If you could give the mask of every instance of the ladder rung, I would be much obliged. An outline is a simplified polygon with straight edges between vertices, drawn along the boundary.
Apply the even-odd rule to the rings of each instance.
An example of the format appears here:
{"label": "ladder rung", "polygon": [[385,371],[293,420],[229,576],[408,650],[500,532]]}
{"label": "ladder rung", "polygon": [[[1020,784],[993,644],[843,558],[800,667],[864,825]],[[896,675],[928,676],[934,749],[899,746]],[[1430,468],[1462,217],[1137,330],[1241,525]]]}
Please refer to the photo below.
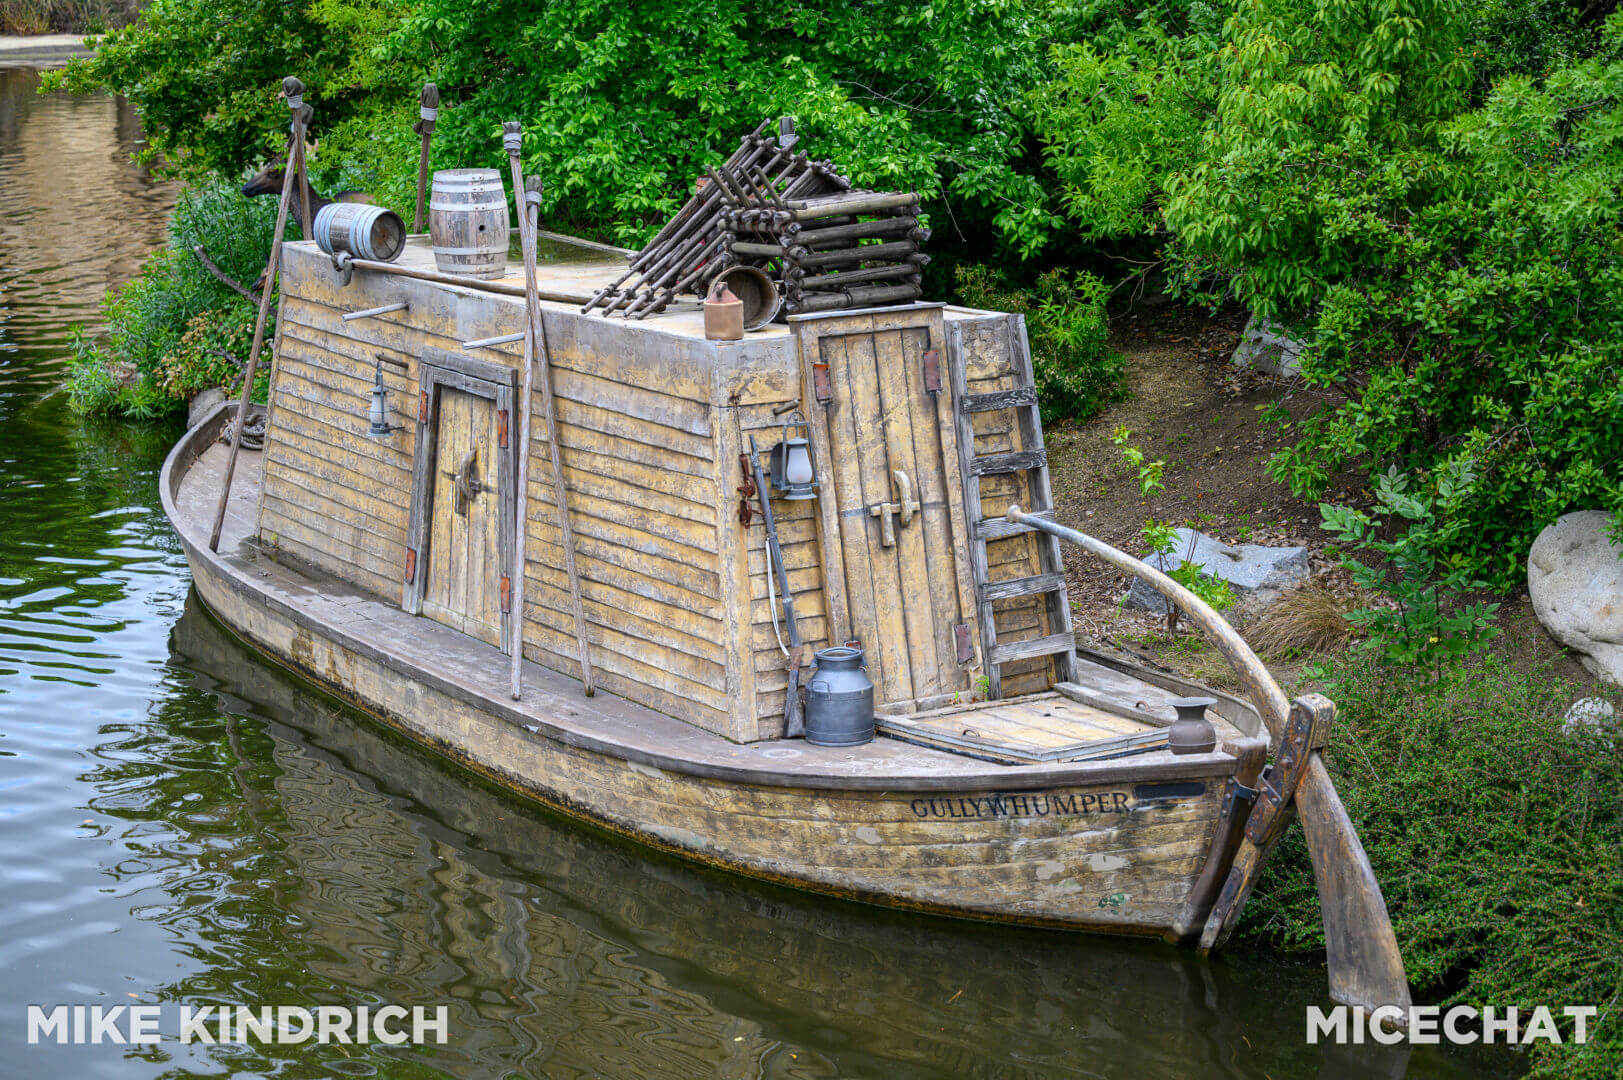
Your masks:
{"label": "ladder rung", "polygon": [[1000,665],[1027,658],[1073,651],[1075,647],[1074,633],[1066,632],[1031,639],[994,645],[990,651],[990,660],[992,664]]}
{"label": "ladder rung", "polygon": [[[986,542],[1038,531],[1028,524],[1011,522],[1003,517],[982,519],[975,526],[976,538]],[[1048,510],[1027,513],[1028,517],[1051,521],[1054,513]]]}
{"label": "ladder rung", "polygon": [[961,399],[960,409],[964,414],[1027,406],[1037,405],[1037,393],[1035,387],[1029,386],[1011,390],[980,394],[967,395]]}
{"label": "ladder rung", "polygon": [[980,598],[983,602],[1057,591],[1065,586],[1065,576],[1061,573],[1050,573],[993,582],[981,586]]}
{"label": "ladder rung", "polygon": [[972,458],[970,462],[970,473],[976,476],[999,474],[1046,467],[1046,450],[1041,449],[1016,451]]}

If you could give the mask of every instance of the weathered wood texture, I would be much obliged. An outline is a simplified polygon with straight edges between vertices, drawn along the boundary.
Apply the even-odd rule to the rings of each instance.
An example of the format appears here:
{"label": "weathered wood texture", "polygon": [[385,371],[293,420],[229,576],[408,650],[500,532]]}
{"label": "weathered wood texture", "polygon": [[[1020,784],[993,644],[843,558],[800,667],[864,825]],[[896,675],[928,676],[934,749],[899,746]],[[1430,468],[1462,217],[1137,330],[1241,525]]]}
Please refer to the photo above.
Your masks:
{"label": "weathered wood texture", "polygon": [[[1013,365],[1015,347],[1008,316],[963,312],[952,322],[951,345],[961,351],[970,395],[1006,395],[976,400],[972,418],[975,435],[975,456],[1026,452],[1013,404],[1025,398],[1012,392],[1016,385]],[[1046,609],[1042,595],[1000,597],[993,604],[999,643],[1010,644],[1042,638],[1059,631]],[[1040,575],[1041,567],[1035,534],[1027,532],[987,542],[988,579],[995,583]],[[997,519],[1012,501],[1027,505],[1032,501],[1026,473],[996,473],[978,477],[985,522]],[[1052,658],[1040,656],[1003,665],[1001,694],[1007,698],[1049,689],[1057,679]]]}
{"label": "weathered wood texture", "polygon": [[881,739],[861,756],[786,741],[764,756],[607,694],[583,701],[567,678],[532,665],[521,702],[507,697],[507,663],[499,648],[406,613],[389,603],[272,559],[239,542],[253,530],[246,506],[231,517],[221,556],[208,553],[200,541],[225,448],[210,445],[218,427],[219,413],[208,427],[186,439],[167,462],[160,483],[166,511],[180,530],[200,597],[229,627],[272,655],[412,737],[516,791],[652,845],[770,880],[890,904],[987,918],[1162,935],[1190,902],[1213,839],[1223,780],[1237,765],[1228,752],[1179,757],[1163,752],[1118,761],[1007,767]]}
{"label": "weathered wood texture", "polygon": [[[643,324],[582,316],[563,306],[542,303],[591,653],[604,689],[741,742],[779,735],[787,672],[772,629],[761,525],[738,523],[739,456],[752,433],[763,451],[777,442],[783,419],[772,411],[803,398],[802,369],[792,336],[774,327],[733,345],[705,342],[696,320],[675,313]],[[524,319],[519,298],[361,271],[344,287],[324,257],[291,244],[282,301],[259,523],[262,542],[386,599],[399,600],[404,579],[418,424],[421,359],[430,348],[460,354],[462,342],[516,331]],[[578,668],[553,495],[538,463],[528,484],[523,636],[527,658],[567,674]],[[774,505],[809,662],[811,653],[850,634],[850,604],[843,576],[830,583],[821,556],[825,529],[823,499]],[[1007,317],[935,308],[932,348],[963,342],[972,393],[992,393],[1012,388]],[[901,325],[917,311],[873,315],[885,324],[862,339],[897,353],[869,367],[873,404],[882,405],[922,346]],[[1039,597],[1013,594],[995,602],[1001,642],[1050,635]],[[988,545],[992,581],[1012,581],[1039,573],[1032,537],[1023,533]],[[1001,408],[975,414],[976,455],[1023,449],[1013,412]],[[366,435],[374,365],[380,352],[404,366],[383,365],[394,431],[382,439]],[[1053,683],[1050,660],[1039,657],[1005,666],[1005,695],[1045,690]],[[896,533],[909,546],[933,538],[937,566],[963,555],[926,512]],[[1027,498],[1020,473],[980,477],[986,508]],[[523,359],[516,342],[465,354],[515,369]],[[935,435],[918,416],[908,432],[927,442],[954,425],[944,390]],[[912,462],[914,496],[940,507],[946,498]],[[916,594],[938,600],[960,585],[948,571],[938,593],[933,572]],[[410,307],[345,324],[342,314],[401,302]],[[547,456],[545,425],[535,425],[529,453]],[[970,676],[935,693],[974,692]],[[956,489],[956,472],[949,470],[935,486]]]}

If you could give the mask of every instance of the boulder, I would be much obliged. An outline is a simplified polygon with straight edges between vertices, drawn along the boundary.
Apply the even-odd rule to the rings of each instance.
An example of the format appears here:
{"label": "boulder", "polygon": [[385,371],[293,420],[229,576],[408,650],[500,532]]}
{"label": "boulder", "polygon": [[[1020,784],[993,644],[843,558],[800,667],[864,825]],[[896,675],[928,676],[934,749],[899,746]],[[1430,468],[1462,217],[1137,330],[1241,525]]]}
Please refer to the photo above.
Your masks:
{"label": "boulder", "polygon": [[1303,347],[1302,341],[1292,337],[1281,327],[1253,315],[1240,336],[1240,341],[1230,360],[1235,366],[1252,368],[1274,376],[1292,377],[1300,374],[1301,368],[1299,357]]}
{"label": "boulder", "polygon": [[208,388],[199,392],[191,398],[188,410],[188,428],[194,427],[217,405],[226,400],[225,390],[218,388]]}
{"label": "boulder", "polygon": [[[1151,564],[1164,571],[1176,569],[1185,558],[1201,567],[1202,573],[1228,581],[1240,605],[1253,608],[1269,605],[1286,591],[1307,581],[1311,573],[1306,546],[1276,547],[1249,544],[1231,545],[1186,528],[1177,528],[1175,547],[1170,555],[1149,560]],[[1167,612],[1166,601],[1161,594],[1135,577],[1125,602],[1125,607],[1162,614]],[[1194,541],[1192,554],[1190,547],[1191,537]]]}
{"label": "boulder", "polygon": [[1602,680],[1623,686],[1623,556],[1623,550],[1606,536],[1612,525],[1612,515],[1602,511],[1582,511],[1564,515],[1541,532],[1530,550],[1528,566],[1528,588],[1536,618],[1557,641],[1577,652],[1583,665]]}
{"label": "boulder", "polygon": [[1578,700],[1569,708],[1563,720],[1562,733],[1569,736],[1587,732],[1608,733],[1616,727],[1616,715],[1614,707],[1603,698],[1591,697]]}

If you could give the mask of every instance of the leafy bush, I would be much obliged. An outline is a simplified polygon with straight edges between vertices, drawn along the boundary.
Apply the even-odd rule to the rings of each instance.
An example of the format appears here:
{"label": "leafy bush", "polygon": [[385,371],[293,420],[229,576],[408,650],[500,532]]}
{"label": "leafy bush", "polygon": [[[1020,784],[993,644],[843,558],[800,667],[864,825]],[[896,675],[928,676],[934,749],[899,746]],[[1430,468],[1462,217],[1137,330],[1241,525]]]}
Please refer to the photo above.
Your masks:
{"label": "leafy bush", "polygon": [[145,420],[182,407],[187,396],[208,385],[219,385],[238,375],[233,365],[227,373],[213,348],[233,350],[237,359],[245,361],[256,309],[203,268],[191,251],[200,244],[222,271],[247,287],[263,272],[274,227],[275,200],[244,198],[233,183],[218,182],[186,191],[176,205],[167,246],[152,255],[134,280],[108,297],[103,307],[109,329],[100,343],[80,335],[69,366],[70,399],[81,411],[118,413]]}
{"label": "leafy bush", "polygon": [[[1350,467],[1428,473],[1462,464],[1476,478],[1457,506],[1468,522],[1452,539],[1469,572],[1503,588],[1520,581],[1527,546],[1542,526],[1572,508],[1623,508],[1623,227],[1614,193],[1623,175],[1623,14],[1612,14],[1604,32],[1532,0],[1407,0],[1373,7],[1350,0],[1238,0],[1221,20],[1157,4],[1139,26],[1112,30],[1124,42],[1114,53],[1089,45],[1059,52],[1061,77],[1041,102],[1046,157],[1066,184],[1067,207],[1085,233],[1154,232],[1166,270],[1186,293],[1240,298],[1261,315],[1291,325],[1305,340],[1304,377],[1345,400],[1300,426],[1294,446],[1274,459],[1270,473],[1300,497],[1322,494],[1331,476]],[[1552,38],[1507,33],[1522,12],[1560,24]]]}
{"label": "leafy bush", "polygon": [[[1588,1045],[1537,1046],[1533,1051],[1534,1076],[1567,1080],[1615,1078],[1623,1068],[1623,1026],[1618,1022],[1623,993],[1623,767],[1618,735],[1562,735],[1562,715],[1579,691],[1545,669],[1519,673],[1488,657],[1446,668],[1437,683],[1398,679],[1373,655],[1355,652],[1319,670],[1341,713],[1325,758],[1383,890],[1417,1000],[1522,1007],[1597,1004]],[[1293,950],[1323,949],[1319,902],[1300,828],[1291,828],[1267,867],[1241,927],[1249,938]]]}
{"label": "leafy bush", "polygon": [[1385,557],[1374,567],[1345,555],[1339,560],[1362,589],[1384,594],[1392,604],[1350,610],[1346,618],[1368,635],[1363,646],[1379,650],[1388,662],[1439,667],[1444,659],[1475,653],[1500,632],[1491,623],[1500,604],[1480,601],[1467,605],[1459,602],[1464,590],[1484,588],[1485,582],[1471,580],[1459,554],[1443,560],[1437,552],[1457,546],[1457,534],[1468,522],[1454,510],[1474,480],[1468,470],[1457,466],[1439,473],[1435,492],[1412,492],[1408,477],[1393,469],[1379,479],[1376,492],[1378,515],[1406,523],[1388,539],[1381,538],[1382,525],[1366,513],[1347,506],[1321,504],[1322,527],[1334,533],[1339,542]]}
{"label": "leafy bush", "polygon": [[1123,395],[1124,358],[1107,346],[1108,331],[1104,302],[1108,290],[1096,276],[1053,269],[1039,277],[1033,290],[1009,287],[1001,273],[988,266],[959,266],[957,276],[959,298],[968,306],[1025,314],[1034,376],[1045,416],[1052,420],[1090,418]]}

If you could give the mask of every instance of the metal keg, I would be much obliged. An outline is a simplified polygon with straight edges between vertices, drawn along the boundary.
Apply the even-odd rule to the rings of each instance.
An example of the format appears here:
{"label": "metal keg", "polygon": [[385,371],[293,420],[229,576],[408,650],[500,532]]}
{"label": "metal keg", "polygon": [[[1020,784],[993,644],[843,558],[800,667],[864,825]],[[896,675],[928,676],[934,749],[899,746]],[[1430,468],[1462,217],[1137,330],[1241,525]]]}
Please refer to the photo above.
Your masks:
{"label": "metal keg", "polygon": [[837,646],[815,653],[816,668],[806,686],[805,701],[805,737],[809,743],[824,746],[852,746],[871,742],[875,734],[874,685],[865,670],[865,656],[860,648]]}
{"label": "metal keg", "polygon": [[347,252],[360,258],[388,262],[397,258],[403,250],[406,236],[405,225],[398,215],[384,207],[361,203],[334,202],[322,207],[315,215],[312,230],[318,246],[327,253]]}
{"label": "metal keg", "polygon": [[441,272],[488,279],[504,277],[509,243],[510,220],[506,193],[498,169],[455,169],[434,173],[429,211],[430,236],[437,267]]}

